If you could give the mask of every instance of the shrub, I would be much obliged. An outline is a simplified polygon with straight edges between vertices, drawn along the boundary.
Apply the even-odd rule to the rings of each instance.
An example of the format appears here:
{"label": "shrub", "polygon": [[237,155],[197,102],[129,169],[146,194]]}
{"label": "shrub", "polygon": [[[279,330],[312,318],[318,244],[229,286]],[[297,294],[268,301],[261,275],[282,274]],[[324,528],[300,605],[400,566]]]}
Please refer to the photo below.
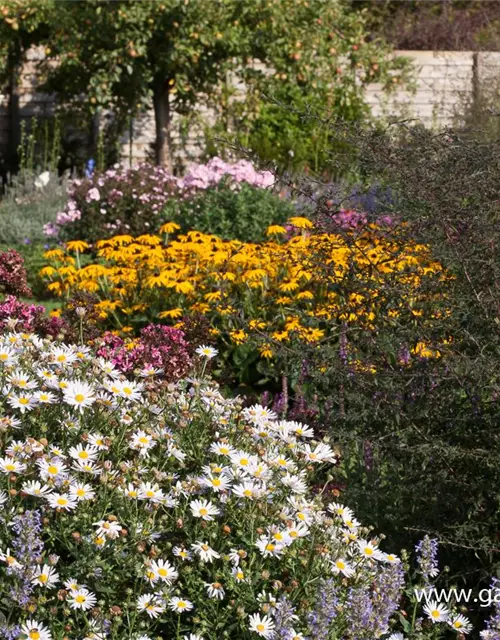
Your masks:
{"label": "shrub", "polygon": [[[327,442],[316,442],[306,425],[278,420],[269,410],[257,405],[242,409],[239,400],[224,400],[215,385],[200,378],[161,390],[155,375],[136,380],[124,378],[108,361],[93,356],[89,349],[44,341],[32,334],[12,340],[12,334],[1,341],[3,373],[0,474],[0,536],[2,540],[0,558],[0,622],[3,638],[42,638],[50,640],[67,635],[90,638],[216,638],[283,637],[313,637],[372,638],[387,633],[404,587],[404,569],[399,559],[380,550],[377,539],[361,526],[348,508],[331,502],[326,474],[337,456]],[[204,349],[200,366],[216,353]]]}
{"label": "shrub", "polygon": [[192,351],[186,341],[183,331],[169,327],[151,324],[141,330],[139,339],[128,341],[114,334],[104,334],[97,343],[97,354],[110,360],[117,369],[123,373],[139,372],[144,376],[161,374],[170,381],[175,381],[186,375],[192,366]]}
{"label": "shrub", "polygon": [[[347,128],[338,123],[334,131],[357,152],[359,172],[369,186],[375,184],[395,195],[384,209],[407,240],[428,247],[432,260],[440,264],[449,278],[438,285],[442,296],[440,305],[434,296],[429,310],[442,312],[437,322],[404,322],[402,317],[365,336],[354,326],[347,326],[341,340],[321,343],[321,350],[306,346],[285,355],[295,363],[298,396],[293,408],[297,420],[306,408],[318,431],[335,429],[343,453],[344,491],[347,501],[388,535],[395,548],[411,546],[425,531],[440,540],[450,575],[476,589],[481,580],[486,587],[498,568],[499,499],[490,488],[499,484],[499,444],[497,434],[500,391],[498,368],[500,349],[498,324],[500,269],[498,248],[499,239],[498,139],[476,138],[474,130],[436,132],[404,126],[364,130]],[[342,193],[326,194],[316,200],[315,216],[322,220],[330,215],[329,200],[343,201]],[[359,368],[352,353],[353,344],[368,350],[373,368]],[[386,280],[386,296],[400,298],[398,280]],[[418,289],[421,295],[432,294],[431,280]],[[441,357],[429,359],[426,345],[439,350]],[[316,181],[310,181],[310,191],[316,190]]]}
{"label": "shrub", "polygon": [[[413,243],[404,237],[404,228],[372,225],[359,231],[355,225],[340,234],[346,213],[329,233],[313,227],[307,219],[295,217],[290,220],[289,231],[278,225],[269,226],[268,233],[278,239],[255,244],[221,240],[215,236],[192,231],[172,238],[173,225],[169,222],[161,229],[167,233],[165,243],[158,236],[119,236],[98,242],[98,262],[75,268],[72,254],[79,243],[68,243],[66,248],[47,252],[51,264],[42,271],[51,281],[49,289],[64,296],[78,290],[92,291],[101,297],[100,308],[113,329],[133,326],[145,318],[152,321],[175,319],[193,313],[205,314],[211,325],[211,335],[217,337],[226,361],[231,363],[238,379],[254,383],[257,377],[292,376],[289,364],[295,365],[308,344],[313,352],[338,344],[340,335],[349,331],[354,337],[349,346],[349,356],[356,368],[369,370],[377,365],[370,358],[370,341],[384,326],[389,332],[397,320],[402,326],[423,322],[434,328],[445,308],[445,301],[438,288],[447,280],[438,262],[432,260],[428,247]],[[436,333],[432,344],[425,346],[419,339],[408,345],[408,349],[438,356],[437,344],[442,337]],[[280,352],[285,354],[277,360],[273,357]],[[288,233],[288,239],[278,240]]]}
{"label": "shrub", "polygon": [[16,178],[7,189],[0,203],[0,244],[11,246],[21,245],[26,242],[37,243],[42,243],[46,241],[43,231],[44,225],[54,222],[58,210],[64,205],[67,182],[66,176],[60,180],[51,175],[48,183],[43,186],[37,181],[41,177],[34,173],[27,175],[23,172],[22,181]]}
{"label": "shrub", "polygon": [[6,251],[0,251],[0,291],[5,294],[17,296],[28,296],[32,294],[27,283],[27,274],[22,256],[16,251],[11,249]]}
{"label": "shrub", "polygon": [[23,295],[29,295],[37,300],[43,300],[49,297],[44,280],[40,275],[40,271],[46,263],[44,255],[49,245],[38,242],[32,243],[27,241],[20,245],[0,245],[0,252],[14,249],[21,256],[24,261],[24,267],[26,271],[26,278],[28,287],[31,293]]}
{"label": "shrub", "polygon": [[46,314],[46,309],[42,305],[38,305],[26,303],[13,296],[6,296],[6,298],[0,302],[0,334],[7,332],[5,331],[25,332],[29,333],[35,331],[44,336],[65,337],[69,332],[69,328],[62,319],[53,317],[49,319]]}
{"label": "shrub", "polygon": [[294,214],[294,206],[292,201],[281,199],[273,192],[244,183],[237,185],[224,179],[217,187],[194,192],[185,200],[173,199],[168,202],[164,212],[165,219],[177,222],[184,233],[196,229],[205,233],[211,233],[228,240],[238,239],[250,242],[259,242],[265,239],[265,229],[274,222],[281,224]]}
{"label": "shrub", "polygon": [[192,224],[209,232],[220,233],[223,237],[253,240],[262,238],[262,230],[273,220],[284,221],[293,210],[292,204],[283,202],[274,194],[267,190],[275,181],[271,173],[256,171],[250,163],[243,160],[230,165],[215,157],[206,165],[194,165],[182,179],[175,178],[162,168],[145,164],[128,170],[117,166],[100,175],[88,179],[74,181],[69,192],[69,199],[65,209],[57,215],[56,224],[48,224],[45,229],[47,235],[60,236],[64,239],[79,239],[91,242],[117,234],[130,234],[137,235],[156,232],[165,220],[175,221],[187,230]]}

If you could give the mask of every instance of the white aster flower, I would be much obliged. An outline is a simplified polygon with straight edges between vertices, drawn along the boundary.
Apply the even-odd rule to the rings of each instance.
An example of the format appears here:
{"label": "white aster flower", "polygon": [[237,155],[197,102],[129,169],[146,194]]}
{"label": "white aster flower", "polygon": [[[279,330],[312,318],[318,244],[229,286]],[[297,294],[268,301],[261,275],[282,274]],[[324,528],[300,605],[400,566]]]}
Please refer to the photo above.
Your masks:
{"label": "white aster flower", "polygon": [[0,471],[6,474],[19,474],[26,470],[26,465],[18,460],[9,456],[4,458],[0,458]]}
{"label": "white aster flower", "polygon": [[73,609],[81,609],[85,611],[89,610],[95,607],[97,599],[94,593],[85,588],[81,588],[77,590],[70,592],[68,599],[69,606]]}
{"label": "white aster flower", "polygon": [[351,520],[354,518],[354,513],[350,508],[343,505],[339,503],[332,503],[328,505],[327,509],[332,513],[339,516],[344,519],[345,518]]}
{"label": "white aster flower", "polygon": [[471,632],[473,627],[470,621],[464,615],[458,614],[447,620],[450,627],[454,630],[462,634],[466,635]]}
{"label": "white aster flower", "polygon": [[151,569],[158,578],[160,580],[170,585],[178,578],[178,573],[174,567],[167,561],[160,559],[157,561],[151,561]]}
{"label": "white aster flower", "polygon": [[12,408],[17,409],[23,414],[34,409],[37,403],[34,395],[23,393],[19,395],[11,395],[6,399]]}
{"label": "white aster flower", "polygon": [[178,557],[183,561],[191,561],[192,559],[192,554],[189,550],[182,547],[176,546],[177,547],[173,547],[172,552],[174,556]]}
{"label": "white aster flower", "polygon": [[218,582],[213,583],[204,583],[207,590],[208,597],[214,599],[218,599],[222,600],[225,596],[225,592],[222,584]]}
{"label": "white aster flower", "polygon": [[78,444],[76,447],[74,446],[69,449],[69,453],[70,457],[76,460],[90,461],[94,461],[98,458],[99,452],[98,448],[92,445],[86,445]]}
{"label": "white aster flower", "polygon": [[47,495],[46,499],[50,506],[55,509],[62,509],[68,511],[74,510],[77,506],[77,500],[75,496],[64,493],[62,494],[54,492]]}
{"label": "white aster flower", "polygon": [[145,365],[147,366],[144,366],[139,375],[144,378],[149,378],[160,375],[165,371],[161,368],[156,368],[150,365]]}
{"label": "white aster flower", "polygon": [[147,456],[150,449],[151,449],[156,445],[156,441],[153,436],[149,434],[142,430],[139,430],[133,434],[131,439],[130,446],[133,449],[139,451],[142,456]]}
{"label": "white aster flower", "polygon": [[6,548],[8,549],[4,552],[0,551],[0,560],[1,562],[5,562],[9,567],[15,568],[19,568],[22,566],[19,562],[11,553],[10,548]]}
{"label": "white aster flower", "polygon": [[92,405],[96,400],[94,389],[90,384],[83,382],[77,382],[70,382],[67,387],[64,389],[63,396],[64,401],[71,406],[77,407],[79,411],[82,412],[84,408]]}
{"label": "white aster flower", "polygon": [[14,349],[8,346],[1,345],[0,348],[0,365],[7,366],[11,366],[15,364],[17,360],[17,355]]}
{"label": "white aster flower", "polygon": [[231,484],[230,478],[225,474],[215,475],[211,473],[201,479],[201,484],[210,488],[217,493],[225,491],[230,488]]}
{"label": "white aster flower", "polygon": [[56,457],[50,460],[42,459],[36,462],[40,470],[42,479],[45,480],[58,478],[62,478],[66,477],[67,473],[67,469],[63,462]]}
{"label": "white aster flower", "polygon": [[277,414],[271,410],[268,409],[258,404],[256,404],[244,409],[242,412],[243,417],[252,422],[257,423],[264,421],[273,421],[277,419]]}
{"label": "white aster flower", "polygon": [[22,371],[20,370],[16,370],[6,378],[11,386],[15,387],[24,391],[36,389],[37,385],[37,382],[33,380]]}
{"label": "white aster flower", "polygon": [[362,556],[369,559],[382,560],[384,559],[384,554],[378,549],[377,545],[370,541],[363,540],[359,540],[358,543],[359,550]]}
{"label": "white aster flower", "polygon": [[71,592],[75,592],[86,587],[83,585],[78,583],[78,581],[72,578],[68,578],[64,583],[64,588]]}
{"label": "white aster flower", "polygon": [[233,566],[231,570],[231,572],[236,582],[247,582],[247,579],[243,570],[238,566]]}
{"label": "white aster flower", "polygon": [[31,619],[28,619],[21,627],[21,634],[23,634],[30,640],[52,640],[52,636],[50,630],[41,623]]}
{"label": "white aster flower", "polygon": [[287,473],[280,481],[286,486],[294,493],[301,495],[305,494],[308,490],[308,486],[302,474],[291,474]]}
{"label": "white aster flower", "polygon": [[234,448],[228,444],[223,442],[215,442],[217,443],[212,443],[210,447],[210,451],[219,455],[230,457],[232,455],[237,454]]}
{"label": "white aster flower", "polygon": [[220,555],[205,542],[197,542],[193,544],[192,543],[191,547],[195,553],[199,556],[202,562],[211,562],[215,559],[220,558]]}
{"label": "white aster flower", "polygon": [[255,545],[259,550],[264,557],[277,557],[281,556],[285,547],[283,543],[278,542],[267,536],[261,535],[259,539],[255,544]]}
{"label": "white aster flower", "polygon": [[267,615],[262,616],[259,614],[252,614],[249,619],[249,630],[254,632],[263,637],[267,639],[272,638],[274,631],[275,625],[271,618]]}
{"label": "white aster flower", "polygon": [[62,346],[60,347],[54,347],[52,351],[52,359],[53,363],[60,367],[65,367],[73,363],[78,359],[72,348],[67,346]]}
{"label": "white aster flower", "polygon": [[163,493],[158,484],[153,484],[149,482],[141,484],[139,488],[138,498],[141,500],[147,500],[153,503],[160,503],[164,501],[165,497]]}
{"label": "white aster flower", "polygon": [[88,441],[91,446],[95,447],[99,450],[109,450],[109,446],[106,444],[106,440],[103,435],[97,433],[95,434],[88,434]]}
{"label": "white aster flower", "polygon": [[102,371],[108,376],[115,379],[120,377],[120,372],[117,370],[112,361],[99,357],[96,361],[96,363],[100,369]]}
{"label": "white aster flower", "polygon": [[192,602],[184,598],[172,597],[168,602],[168,607],[173,611],[177,613],[182,613],[186,611],[191,611],[194,607]]}
{"label": "white aster flower", "polygon": [[232,492],[235,496],[246,499],[252,500],[261,497],[265,492],[265,487],[251,480],[247,480],[240,484],[232,486]]}
{"label": "white aster flower", "polygon": [[79,501],[84,501],[91,500],[95,498],[95,490],[89,485],[84,483],[78,482],[73,483],[69,488],[70,496]]}
{"label": "white aster flower", "polygon": [[347,577],[351,577],[355,572],[353,567],[343,558],[339,558],[331,563],[332,569],[335,574],[341,574]]}
{"label": "white aster flower", "polygon": [[435,601],[432,601],[423,607],[424,612],[426,613],[428,617],[433,623],[444,622],[448,620],[449,615],[449,611],[444,605],[439,603]]}
{"label": "white aster flower", "polygon": [[383,556],[383,560],[389,563],[393,564],[397,564],[401,562],[400,558],[396,555],[391,553],[389,554],[384,554]]}
{"label": "white aster flower", "polygon": [[44,391],[37,391],[34,395],[34,399],[36,403],[41,404],[54,404],[57,400],[56,396],[52,392]]}
{"label": "white aster flower", "polygon": [[305,537],[309,535],[309,528],[305,523],[301,522],[299,523],[293,523],[287,527],[287,531],[288,535],[292,540],[295,539]]}
{"label": "white aster flower", "polygon": [[206,521],[212,521],[214,516],[219,515],[220,511],[214,504],[206,500],[202,499],[203,500],[193,500],[190,504],[190,508],[192,513],[194,517],[201,518]]}
{"label": "white aster flower", "polygon": [[117,521],[101,520],[93,524],[97,527],[96,535],[100,536],[104,536],[111,539],[115,539],[119,537],[122,526]]}
{"label": "white aster flower", "polygon": [[215,348],[208,346],[204,345],[200,345],[195,351],[196,354],[209,360],[217,356],[218,352]]}
{"label": "white aster flower", "polygon": [[54,567],[47,565],[37,566],[35,573],[31,581],[33,584],[41,586],[47,588],[54,588],[59,580],[59,576]]}
{"label": "white aster flower", "polygon": [[143,388],[143,384],[135,383],[130,381],[126,381],[122,383],[117,383],[119,390],[118,395],[131,401],[136,401],[140,399]]}
{"label": "white aster flower", "polygon": [[327,445],[320,442],[314,449],[308,444],[304,445],[302,451],[308,461],[315,463],[331,462],[333,465],[336,461],[336,457],[332,449]]}

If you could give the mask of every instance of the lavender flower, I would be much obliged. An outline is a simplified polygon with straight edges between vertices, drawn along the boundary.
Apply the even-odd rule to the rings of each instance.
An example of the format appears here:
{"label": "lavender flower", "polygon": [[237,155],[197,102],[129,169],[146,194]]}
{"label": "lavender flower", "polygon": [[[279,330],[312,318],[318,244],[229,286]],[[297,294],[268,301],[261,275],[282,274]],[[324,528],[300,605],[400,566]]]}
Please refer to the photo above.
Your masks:
{"label": "lavender flower", "polygon": [[293,636],[293,620],[296,619],[295,613],[295,609],[288,599],[286,597],[282,597],[279,602],[278,602],[274,612],[274,620],[275,626],[273,640],[292,640]]}
{"label": "lavender flower", "polygon": [[7,624],[7,623],[0,620],[0,637],[4,640],[16,640],[20,637],[21,631],[21,627],[18,625],[12,626]]}
{"label": "lavender flower", "polygon": [[432,581],[431,579],[436,577],[439,573],[437,557],[438,549],[438,543],[437,539],[432,539],[427,535],[416,545],[415,549],[417,553],[417,564],[418,562],[420,572],[425,583],[429,585]]}
{"label": "lavender flower", "polygon": [[[486,629],[480,632],[481,640],[500,640],[500,603],[495,601],[494,604],[494,610],[490,617],[486,622]],[[500,579],[493,578],[490,586],[490,590],[495,592],[495,597],[498,592],[499,594],[500,584]]]}
{"label": "lavender flower", "polygon": [[338,603],[337,588],[332,578],[320,582],[317,595],[317,603],[315,609],[307,615],[307,620],[310,632],[310,640],[328,640],[330,627],[337,614],[337,607]]}
{"label": "lavender flower", "polygon": [[349,590],[348,596],[345,605],[347,628],[345,637],[355,640],[369,640],[387,633],[391,617],[398,608],[404,586],[404,570],[400,562],[381,566],[376,579],[368,585],[357,585]]}
{"label": "lavender flower", "polygon": [[9,594],[11,598],[21,606],[26,606],[33,590],[33,586],[31,582],[32,574],[32,567],[36,564],[44,549],[44,544],[41,538],[42,528],[41,515],[38,510],[29,510],[15,517],[11,526],[15,535],[12,541],[12,545],[15,555],[21,566],[9,568],[7,572],[17,578],[15,585],[12,586]]}

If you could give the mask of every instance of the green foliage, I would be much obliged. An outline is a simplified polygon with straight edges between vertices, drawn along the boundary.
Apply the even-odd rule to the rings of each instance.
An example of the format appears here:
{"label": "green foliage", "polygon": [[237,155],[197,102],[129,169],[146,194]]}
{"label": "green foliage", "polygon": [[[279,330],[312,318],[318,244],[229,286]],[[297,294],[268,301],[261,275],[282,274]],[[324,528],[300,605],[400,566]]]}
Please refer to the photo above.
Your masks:
{"label": "green foliage", "polygon": [[[259,114],[257,118],[245,124],[247,116],[242,113],[234,118],[238,121],[237,144],[247,149],[251,149],[255,156],[267,162],[277,162],[280,167],[296,171],[307,168],[316,173],[326,166],[331,151],[328,144],[328,128],[324,126],[319,118],[304,117],[304,113],[321,112],[324,108],[321,96],[306,96],[299,87],[287,85],[277,88],[271,100],[263,100],[259,107]],[[227,139],[226,118],[207,130],[207,147],[210,153],[223,153]],[[363,118],[368,114],[364,104],[357,104],[351,113],[352,117]],[[231,108],[235,112],[245,106],[240,104]]]}
{"label": "green foliage", "polygon": [[[381,82],[388,90],[406,79],[407,64],[404,60],[391,58],[389,49],[383,42],[369,38],[364,12],[354,12],[344,3],[260,0],[250,3],[231,0],[186,2],[179,0],[152,2],[90,0],[86,2],[60,4],[50,39],[51,54],[59,63],[47,68],[49,88],[74,109],[94,114],[111,107],[123,131],[131,119],[154,101],[157,133],[156,161],[169,164],[172,112],[199,119],[200,105],[209,106],[216,117],[215,134],[222,131],[240,143],[250,144],[266,159],[276,161],[285,166],[318,168],[326,163],[318,154],[322,137],[317,126],[266,104],[270,97],[299,107],[348,119],[356,119],[366,114],[364,87],[368,82]],[[291,141],[300,141],[297,159],[290,163]],[[241,81],[245,88],[240,96],[234,81]]]}
{"label": "green foliage", "polygon": [[[428,298],[429,310],[438,314],[439,323],[404,323],[397,317],[371,335],[356,332],[348,326],[337,341],[324,342],[319,349],[288,351],[288,376],[295,389],[295,409],[299,415],[315,415],[317,428],[335,432],[344,454],[343,473],[339,481],[346,500],[356,504],[361,513],[389,533],[396,547],[412,545],[423,532],[430,532],[446,545],[452,576],[477,582],[498,571],[498,538],[500,503],[495,487],[499,484],[500,444],[498,434],[500,383],[498,365],[500,355],[499,306],[500,261],[498,252],[500,223],[498,179],[499,141],[474,138],[471,132],[449,131],[436,135],[419,128],[391,127],[385,131],[338,128],[332,128],[331,135],[349,141],[353,153],[357,153],[359,170],[366,182],[392,188],[393,200],[378,209],[392,217],[409,238],[431,247],[432,254],[451,277],[441,287],[443,308],[437,305],[436,293],[422,281],[418,294]],[[315,200],[319,217],[329,216],[326,200],[332,198],[349,208],[349,196],[325,187],[324,196]],[[396,282],[387,282],[386,294],[397,302],[401,295]],[[353,354],[353,344],[362,350],[364,367],[359,365],[359,351]],[[425,347],[420,352],[410,347],[419,343]],[[431,356],[436,348],[441,356]]]}
{"label": "green foliage", "polygon": [[227,183],[199,192],[185,199],[178,198],[169,200],[164,210],[163,218],[177,222],[183,231],[194,229],[207,233],[214,234],[224,239],[239,239],[243,241],[258,242],[264,240],[267,227],[272,224],[282,224],[296,212],[291,200],[282,200],[273,192],[245,184],[238,185]]}
{"label": "green foliage", "polygon": [[22,56],[30,46],[38,44],[43,38],[47,37],[47,28],[54,16],[53,12],[55,8],[53,0],[1,0],[0,5],[0,82],[4,82],[13,71],[20,61]]}

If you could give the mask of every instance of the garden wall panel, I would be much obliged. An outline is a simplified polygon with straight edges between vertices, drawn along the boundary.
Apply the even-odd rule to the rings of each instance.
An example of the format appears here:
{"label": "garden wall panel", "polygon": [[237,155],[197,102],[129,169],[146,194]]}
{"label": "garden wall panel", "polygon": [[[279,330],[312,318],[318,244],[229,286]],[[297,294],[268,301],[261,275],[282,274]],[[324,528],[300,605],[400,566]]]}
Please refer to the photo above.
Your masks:
{"label": "garden wall panel", "polygon": [[[367,100],[374,116],[386,118],[415,118],[428,127],[438,127],[453,124],[473,94],[477,71],[477,56],[482,55],[467,52],[400,51],[396,53],[412,60],[415,71],[415,85],[412,92],[398,89],[390,96],[384,94],[380,85],[370,85],[367,90]],[[496,59],[497,71],[500,70],[500,59]]]}

